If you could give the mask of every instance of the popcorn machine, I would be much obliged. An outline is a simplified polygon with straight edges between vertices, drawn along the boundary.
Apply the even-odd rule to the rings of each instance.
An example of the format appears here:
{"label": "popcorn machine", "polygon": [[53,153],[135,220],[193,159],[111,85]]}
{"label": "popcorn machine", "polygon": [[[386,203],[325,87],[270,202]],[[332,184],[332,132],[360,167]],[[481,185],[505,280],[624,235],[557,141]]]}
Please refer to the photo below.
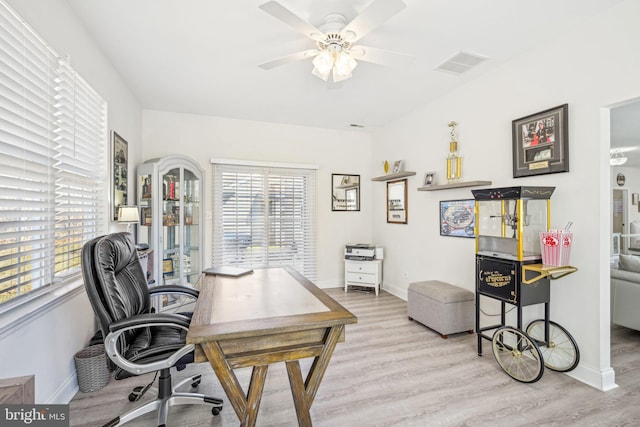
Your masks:
{"label": "popcorn machine", "polygon": [[[519,186],[513,187],[472,190],[475,200],[476,226],[476,330],[478,338],[478,355],[482,355],[482,339],[492,340],[492,349],[497,361],[507,374],[520,382],[535,382],[541,377],[545,366],[553,370],[565,372],[574,369],[579,361],[579,351],[574,339],[562,326],[549,320],[550,279],[556,279],[578,270],[570,266],[551,267],[541,264],[540,233],[550,229],[550,199],[556,187]],[[482,296],[501,301],[500,324],[480,327],[480,304]],[[522,329],[522,307],[541,303],[545,303],[545,318],[531,322],[524,333]],[[517,329],[506,325],[506,304],[514,305],[517,311]],[[486,334],[491,330],[495,331],[492,336]]]}

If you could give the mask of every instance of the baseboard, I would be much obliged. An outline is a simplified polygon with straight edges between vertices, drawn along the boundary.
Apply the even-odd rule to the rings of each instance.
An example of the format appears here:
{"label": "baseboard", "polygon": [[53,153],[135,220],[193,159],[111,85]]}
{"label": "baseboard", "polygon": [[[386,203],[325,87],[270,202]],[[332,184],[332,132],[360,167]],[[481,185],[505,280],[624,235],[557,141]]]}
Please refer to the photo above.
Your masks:
{"label": "baseboard", "polygon": [[344,282],[339,280],[324,280],[322,281],[315,281],[314,284],[318,287],[322,289],[335,288],[344,287]]}
{"label": "baseboard", "polygon": [[615,371],[611,368],[601,371],[580,365],[572,371],[567,373],[567,375],[577,380],[604,392],[612,390],[619,386],[615,383]]}
{"label": "baseboard", "polygon": [[63,382],[49,399],[47,399],[46,404],[69,404],[74,396],[76,395],[79,390],[75,369],[71,376],[64,382]]}
{"label": "baseboard", "polygon": [[399,288],[387,283],[383,283],[383,285],[382,289],[387,292],[405,301],[407,301],[408,296],[408,292],[406,288]]}

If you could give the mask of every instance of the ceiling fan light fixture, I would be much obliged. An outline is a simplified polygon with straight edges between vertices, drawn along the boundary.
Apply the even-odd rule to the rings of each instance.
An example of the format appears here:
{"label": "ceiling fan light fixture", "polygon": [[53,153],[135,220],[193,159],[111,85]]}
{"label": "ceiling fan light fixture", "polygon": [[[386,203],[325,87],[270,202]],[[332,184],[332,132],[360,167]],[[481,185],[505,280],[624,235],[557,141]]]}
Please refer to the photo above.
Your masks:
{"label": "ceiling fan light fixture", "polygon": [[327,81],[331,72],[334,82],[342,81],[352,77],[352,72],[358,64],[348,53],[340,50],[336,52],[327,49],[322,51],[312,60],[314,67],[311,73],[325,81]]}
{"label": "ceiling fan light fixture", "polygon": [[314,70],[316,70],[322,75],[326,74],[328,75],[332,68],[334,64],[334,58],[329,51],[323,50],[314,58],[312,62],[314,66]]}
{"label": "ceiling fan light fixture", "polygon": [[627,160],[627,158],[621,151],[617,150],[611,150],[610,157],[610,165],[613,166],[619,166],[625,164]]}
{"label": "ceiling fan light fixture", "polygon": [[337,72],[336,68],[334,68],[333,71],[333,81],[337,83],[338,82],[345,80],[353,76],[351,75],[353,74],[341,74]]}
{"label": "ceiling fan light fixture", "polygon": [[325,81],[327,81],[330,73],[330,70],[323,73],[318,70],[318,68],[314,67],[312,71],[312,74]]}
{"label": "ceiling fan light fixture", "polygon": [[340,52],[336,57],[334,65],[334,73],[336,72],[341,75],[349,75],[349,77],[358,64],[348,53],[344,52]]}

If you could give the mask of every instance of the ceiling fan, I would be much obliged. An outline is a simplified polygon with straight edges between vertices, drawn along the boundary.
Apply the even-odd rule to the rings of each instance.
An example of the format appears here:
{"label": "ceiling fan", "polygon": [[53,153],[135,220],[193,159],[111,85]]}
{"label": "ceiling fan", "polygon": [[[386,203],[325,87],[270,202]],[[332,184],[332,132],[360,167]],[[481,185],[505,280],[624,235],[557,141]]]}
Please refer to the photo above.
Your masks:
{"label": "ceiling fan", "polygon": [[338,82],[350,78],[357,64],[356,59],[377,64],[394,67],[407,67],[414,58],[406,54],[360,45],[354,44],[381,24],[404,9],[406,5],[403,0],[374,0],[367,8],[348,24],[344,15],[337,13],[332,13],[325,17],[324,23],[318,28],[303,20],[276,1],[268,1],[258,7],[264,11],[315,41],[315,48],[299,52],[268,62],[259,65],[262,69],[267,70],[296,61],[313,58],[312,62],[314,66],[312,73],[325,81],[332,77],[333,82]]}

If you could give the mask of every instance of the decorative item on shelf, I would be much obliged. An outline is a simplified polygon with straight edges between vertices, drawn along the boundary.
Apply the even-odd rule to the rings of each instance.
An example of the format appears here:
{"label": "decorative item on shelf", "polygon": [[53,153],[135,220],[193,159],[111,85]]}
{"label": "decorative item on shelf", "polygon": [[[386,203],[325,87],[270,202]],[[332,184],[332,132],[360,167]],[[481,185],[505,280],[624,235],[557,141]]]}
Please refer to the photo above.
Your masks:
{"label": "decorative item on shelf", "polygon": [[389,163],[386,159],[384,162],[384,170],[385,174],[388,174],[389,168]]}
{"label": "decorative item on shelf", "polygon": [[402,171],[403,169],[403,162],[402,160],[398,160],[394,162],[392,173],[398,173]]}
{"label": "decorative item on shelf", "polygon": [[118,207],[118,217],[117,222],[123,224],[127,224],[127,232],[131,233],[131,224],[140,222],[139,212],[137,206],[122,206],[122,205]]}
{"label": "decorative item on shelf", "polygon": [[150,207],[142,207],[141,210],[141,220],[140,225],[145,226],[151,226],[152,224],[152,208]]}
{"label": "decorative item on shelf", "polygon": [[151,199],[152,189],[151,177],[152,176],[149,175],[145,176],[140,176],[139,178],[142,184],[141,185],[141,199]]}
{"label": "decorative item on shelf", "polygon": [[449,183],[453,183],[458,182],[461,178],[462,174],[461,167],[461,162],[462,158],[458,152],[458,143],[456,139],[456,129],[457,123],[454,121],[452,121],[447,125],[451,128],[450,133],[451,140],[449,144],[449,154],[446,161],[447,181]]}
{"label": "decorative item on shelf", "polygon": [[429,187],[435,185],[435,172],[426,172],[424,177],[424,181],[423,185],[427,187]]}

